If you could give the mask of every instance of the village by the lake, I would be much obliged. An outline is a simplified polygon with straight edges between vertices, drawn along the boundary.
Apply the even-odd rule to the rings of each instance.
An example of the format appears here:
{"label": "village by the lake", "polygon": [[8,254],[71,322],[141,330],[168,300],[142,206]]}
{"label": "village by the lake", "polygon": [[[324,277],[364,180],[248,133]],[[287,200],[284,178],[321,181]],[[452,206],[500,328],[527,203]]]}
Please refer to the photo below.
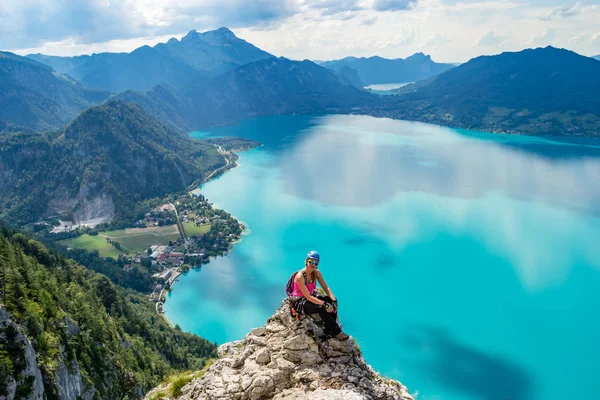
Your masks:
{"label": "village by the lake", "polygon": [[[78,224],[69,222],[70,216],[58,213],[35,225],[38,236],[61,247],[71,256],[80,260],[94,258],[105,265],[114,264],[117,276],[124,276],[131,281],[139,277],[137,284],[149,294],[150,299],[156,303],[156,311],[162,315],[165,297],[180,276],[191,268],[196,268],[208,263],[211,257],[223,256],[229,251],[234,243],[240,239],[245,226],[229,213],[215,207],[201,193],[197,186],[184,191],[141,202],[129,217],[106,222],[92,219]],[[261,145],[257,142],[236,138],[217,138],[209,140],[226,159],[225,165],[214,171],[206,180],[216,177],[221,173],[236,166],[237,156],[235,152],[248,150]]]}

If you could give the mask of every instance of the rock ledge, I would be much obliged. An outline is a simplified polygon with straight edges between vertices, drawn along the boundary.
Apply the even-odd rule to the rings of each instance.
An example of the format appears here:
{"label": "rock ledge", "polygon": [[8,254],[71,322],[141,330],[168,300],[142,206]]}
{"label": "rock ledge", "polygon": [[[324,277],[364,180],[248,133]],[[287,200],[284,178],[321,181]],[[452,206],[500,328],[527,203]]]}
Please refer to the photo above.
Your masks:
{"label": "rock ledge", "polygon": [[[335,339],[323,340],[324,334],[321,324],[309,317],[296,321],[290,317],[286,299],[263,327],[255,328],[244,339],[221,345],[218,350],[220,358],[211,366],[203,376],[192,381],[182,388],[180,400],[217,400],[226,399],[245,400],[276,399],[347,400],[376,399],[413,400],[407,388],[397,381],[382,377],[367,365],[353,339],[339,341]],[[147,394],[146,399],[156,396],[158,388]]]}

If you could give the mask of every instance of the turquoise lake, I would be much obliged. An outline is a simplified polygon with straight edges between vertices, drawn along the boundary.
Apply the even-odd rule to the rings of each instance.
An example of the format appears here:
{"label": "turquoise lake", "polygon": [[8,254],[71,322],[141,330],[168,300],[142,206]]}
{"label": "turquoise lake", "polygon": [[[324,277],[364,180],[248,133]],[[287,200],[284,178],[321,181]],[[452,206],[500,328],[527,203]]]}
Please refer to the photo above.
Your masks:
{"label": "turquoise lake", "polygon": [[260,141],[265,146],[240,154],[239,167],[202,186],[201,191],[214,204],[228,211],[249,226],[249,232],[228,255],[183,275],[167,298],[164,309],[170,322],[219,344],[242,338],[251,328],[263,325],[285,296],[285,285],[291,273],[302,267],[306,252],[317,249],[321,254],[320,270],[340,301],[340,318],[345,331],[357,338],[367,362],[384,375],[400,380],[421,400],[445,399],[530,400],[600,399],[600,380],[596,369],[600,360],[600,140],[543,138],[456,130],[432,125],[359,116],[284,116],[249,119],[239,125],[192,133],[192,137],[239,136]]}

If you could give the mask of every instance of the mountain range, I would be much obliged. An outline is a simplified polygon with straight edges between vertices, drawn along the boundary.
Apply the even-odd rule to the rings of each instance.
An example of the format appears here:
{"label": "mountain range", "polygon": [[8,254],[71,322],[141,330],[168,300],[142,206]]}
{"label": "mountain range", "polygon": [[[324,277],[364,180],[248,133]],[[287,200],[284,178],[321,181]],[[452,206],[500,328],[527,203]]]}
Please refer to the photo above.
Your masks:
{"label": "mountain range", "polygon": [[296,113],[328,113],[349,112],[354,109],[379,104],[379,97],[355,87],[355,77],[323,68],[310,61],[292,61],[282,57],[262,60],[250,63],[212,79],[198,79],[179,91],[163,85],[146,92],[127,91],[117,96],[119,100],[136,103],[149,112],[175,127],[184,130],[197,129],[213,125],[232,123],[242,118],[254,116]]}
{"label": "mountain range", "polygon": [[427,80],[398,89],[398,96],[388,96],[381,110],[372,114],[397,118],[417,120],[458,127],[507,132],[537,134],[580,135],[600,135],[600,62],[567,50],[549,46],[545,48],[529,49],[518,52],[507,52],[499,55],[479,57]]}
{"label": "mountain range", "polygon": [[[245,117],[292,113],[358,113],[431,122],[445,125],[495,131],[537,134],[598,135],[598,61],[566,50],[550,47],[476,58],[460,66],[433,63],[430,57],[419,53],[404,60],[387,60],[376,57],[365,59],[350,58],[322,63],[338,70],[323,67],[308,61],[295,61],[275,57],[238,38],[227,28],[202,33],[191,32],[180,40],[173,39],[153,47],[146,46],[124,55],[130,61],[140,54],[158,55],[194,71],[186,76],[184,85],[182,76],[168,69],[149,79],[146,72],[153,70],[133,63],[124,68],[148,85],[158,82],[147,91],[129,90],[113,95],[116,100],[137,104],[172,130],[186,131],[233,123]],[[4,89],[0,95],[0,131],[14,132],[21,130],[37,131],[60,128],[87,106],[103,101],[111,94],[106,91],[90,89],[36,61],[4,52],[0,61],[0,83]],[[359,88],[374,81],[361,75],[376,73],[365,66],[373,64],[411,66],[411,73],[421,72],[425,77],[445,67],[443,72],[398,90],[396,96],[381,97]],[[64,71],[68,63],[77,64],[79,58],[58,58],[56,66]],[[113,57],[109,53],[80,58]],[[388,72],[380,69],[381,77]]]}
{"label": "mountain range", "polygon": [[5,131],[40,130],[56,129],[62,127],[75,117],[83,110],[91,105],[100,103],[109,97],[110,93],[104,90],[96,90],[87,88],[69,77],[56,72],[52,68],[30,59],[6,52],[0,52],[0,132]]}
{"label": "mountain range", "polygon": [[202,179],[210,172],[226,163],[214,146],[190,139],[187,135],[171,130],[133,104],[111,101],[105,104],[89,108],[61,131],[44,134],[36,133],[4,134],[0,136],[0,218],[20,225],[36,221],[41,217],[50,213],[61,212],[69,219],[76,222],[95,219],[101,221],[128,214],[138,201],[183,189],[196,180]]}
{"label": "mountain range", "polygon": [[202,33],[192,30],[180,40],[173,38],[167,42],[158,44],[154,47],[142,46],[129,53],[107,53],[70,57],[47,56],[40,54],[33,54],[26,56],[47,65],[61,73],[66,74],[88,86],[118,92],[130,89],[147,90],[158,84],[165,84],[179,88],[190,82],[203,77],[208,78],[216,76],[251,62],[272,57],[272,55],[237,37],[227,27]]}
{"label": "mountain range", "polygon": [[376,84],[413,82],[425,79],[443,72],[455,66],[454,64],[435,63],[430,56],[422,53],[417,53],[405,59],[388,59],[376,56],[374,57],[364,58],[349,57],[339,60],[321,62],[320,65],[331,69],[338,70],[344,67],[349,67],[356,70],[361,80],[367,85]]}

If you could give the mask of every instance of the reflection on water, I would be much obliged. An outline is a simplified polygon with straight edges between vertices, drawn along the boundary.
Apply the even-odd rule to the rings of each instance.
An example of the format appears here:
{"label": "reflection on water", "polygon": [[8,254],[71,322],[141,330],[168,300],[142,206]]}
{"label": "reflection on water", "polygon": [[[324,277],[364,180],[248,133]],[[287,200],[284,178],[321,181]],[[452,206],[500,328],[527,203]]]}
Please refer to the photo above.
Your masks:
{"label": "reflection on water", "polygon": [[394,83],[378,84],[374,84],[364,87],[367,89],[371,89],[375,91],[390,91],[410,84],[414,82],[406,82],[404,83]]}
{"label": "reflection on water", "polygon": [[590,184],[600,177],[600,147],[577,147],[548,142],[521,143],[517,139],[507,145],[462,135],[453,130],[420,124],[403,122],[399,130],[399,121],[377,120],[377,125],[369,124],[369,118],[357,117],[350,121],[346,115],[322,118],[323,125],[313,128],[312,134],[304,136],[304,140],[287,153],[282,167],[287,190],[290,194],[338,206],[370,206],[383,202],[399,192],[424,192],[444,196],[463,198],[479,197],[491,192],[498,192],[517,199],[544,201],[575,208],[586,212],[597,213],[600,206],[600,185]]}
{"label": "reflection on water", "polygon": [[[589,264],[600,268],[600,246],[594,245],[598,229],[589,223],[585,214],[576,217],[567,210],[574,210],[597,218],[600,211],[600,185],[596,184],[600,176],[600,146],[582,146],[529,137],[508,137],[496,142],[486,134],[468,136],[452,130],[429,125],[361,117],[332,116],[320,118],[321,124],[313,128],[283,156],[280,166],[285,190],[289,195],[343,208],[349,219],[362,220],[367,208],[379,208],[382,219],[372,233],[397,248],[425,238],[422,233],[431,231],[423,226],[423,216],[434,217],[447,229],[460,232],[476,229],[475,235],[486,243],[489,249],[512,259],[524,286],[533,288],[565,279],[574,259],[584,257]],[[408,204],[407,193],[422,193],[436,195],[424,198],[423,205]],[[500,195],[526,202],[508,204]],[[564,249],[558,253],[546,251],[549,245]],[[363,222],[368,225],[379,221],[376,215]],[[477,203],[454,200],[483,198]]]}
{"label": "reflection on water", "polygon": [[247,222],[253,231],[227,255],[198,270],[191,271],[176,285],[164,307],[170,321],[219,343],[239,338],[266,320],[281,302],[288,276],[300,267],[307,250],[318,249],[323,257],[320,267],[338,297],[344,329],[357,338],[368,362],[385,374],[398,379],[420,393],[420,400],[508,399],[559,400],[566,391],[574,398],[594,398],[600,389],[594,368],[600,356],[598,308],[600,304],[600,218],[600,141],[594,140],[553,139],[459,131],[423,124],[353,116],[288,116],[259,118],[213,131],[213,135],[243,136],[263,142],[265,146],[240,155],[241,166],[200,188],[206,198]]}

